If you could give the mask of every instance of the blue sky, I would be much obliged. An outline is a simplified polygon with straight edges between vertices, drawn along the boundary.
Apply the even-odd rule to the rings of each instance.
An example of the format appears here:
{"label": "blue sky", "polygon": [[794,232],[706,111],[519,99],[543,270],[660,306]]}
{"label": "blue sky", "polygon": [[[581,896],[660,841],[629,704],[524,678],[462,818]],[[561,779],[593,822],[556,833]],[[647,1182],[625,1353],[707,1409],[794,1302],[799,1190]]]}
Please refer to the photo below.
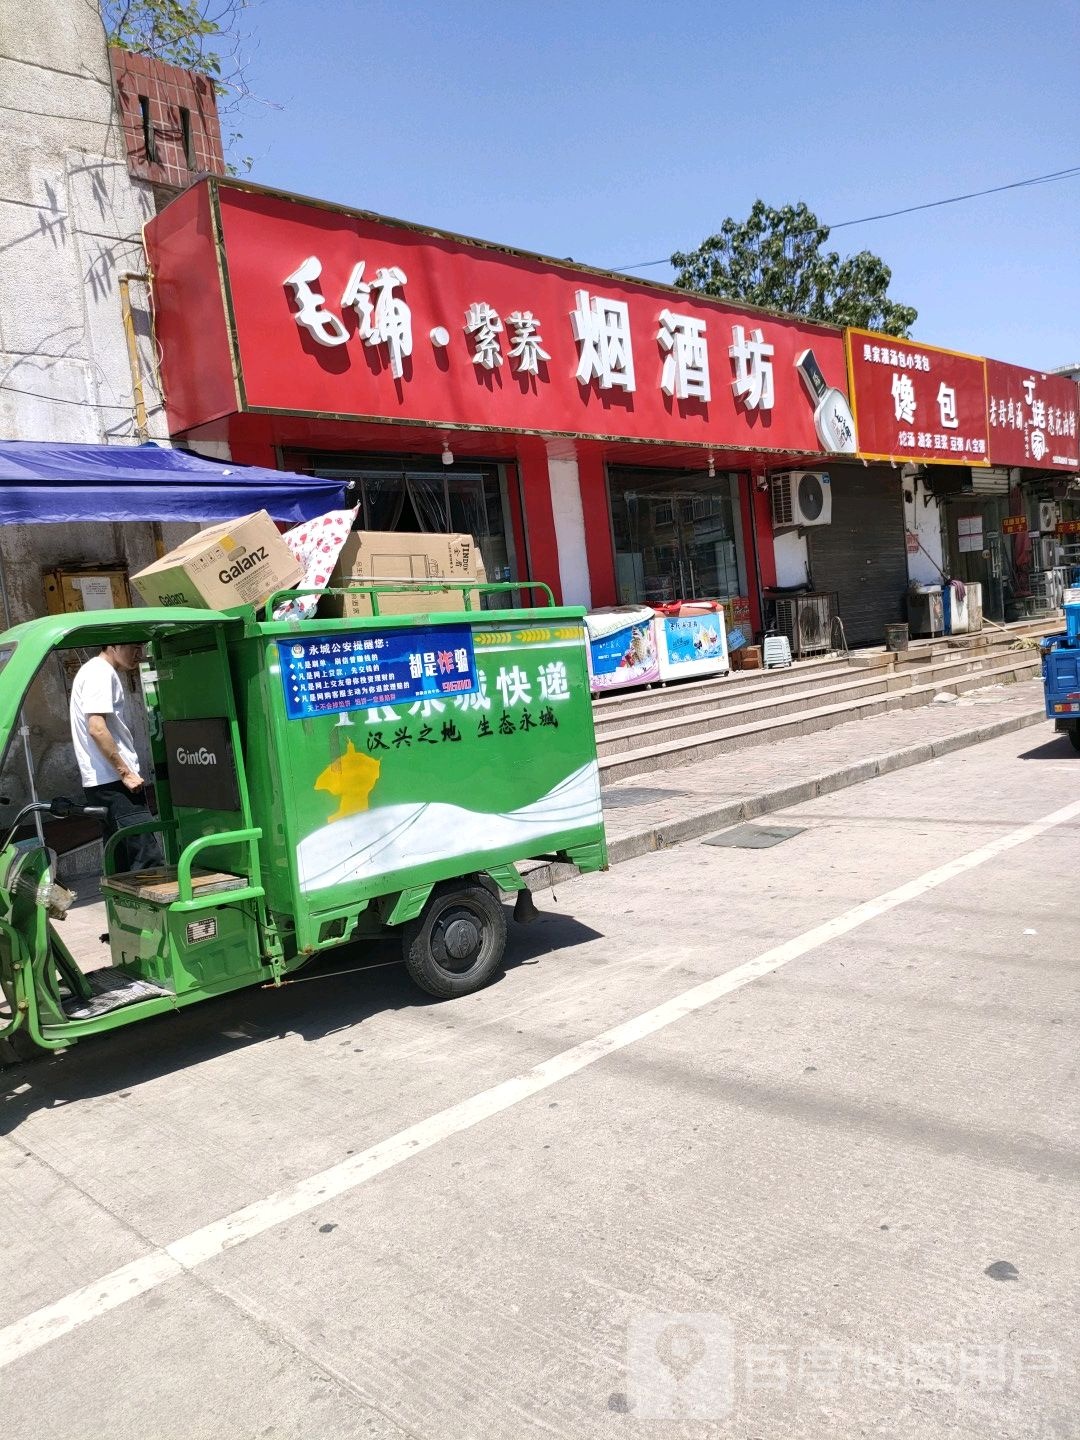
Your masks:
{"label": "blue sky", "polygon": [[[802,199],[827,223],[842,221],[1080,165],[1080,3],[1076,0],[941,0],[725,3],[475,0],[255,0],[246,15],[251,88],[282,109],[256,104],[244,114],[242,151],[254,156],[252,180],[589,264],[618,268],[695,246],[729,214],[743,216],[758,195],[776,206]],[[843,253],[869,247],[893,268],[892,296],[918,308],[917,338],[1038,368],[1080,362],[1080,177],[836,231],[831,243]],[[669,266],[634,271],[640,278],[671,279]]]}

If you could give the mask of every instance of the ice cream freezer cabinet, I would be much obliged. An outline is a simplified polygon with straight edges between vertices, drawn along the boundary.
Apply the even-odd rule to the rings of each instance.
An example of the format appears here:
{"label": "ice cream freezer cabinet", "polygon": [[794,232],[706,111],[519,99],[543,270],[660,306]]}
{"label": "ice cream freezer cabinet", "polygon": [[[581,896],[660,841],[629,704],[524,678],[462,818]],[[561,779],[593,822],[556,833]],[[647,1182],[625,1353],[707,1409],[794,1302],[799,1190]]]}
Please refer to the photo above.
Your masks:
{"label": "ice cream freezer cabinet", "polygon": [[655,619],[658,678],[662,683],[669,680],[725,674],[730,670],[724,611],[718,602],[685,602],[658,610]]}

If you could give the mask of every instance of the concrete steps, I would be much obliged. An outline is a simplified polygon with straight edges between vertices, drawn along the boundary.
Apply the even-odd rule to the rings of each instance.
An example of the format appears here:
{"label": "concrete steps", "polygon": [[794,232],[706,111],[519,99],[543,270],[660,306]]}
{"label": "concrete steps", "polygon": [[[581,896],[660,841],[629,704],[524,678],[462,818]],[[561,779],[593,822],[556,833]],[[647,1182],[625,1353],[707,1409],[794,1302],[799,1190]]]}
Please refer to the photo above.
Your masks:
{"label": "concrete steps", "polygon": [[827,685],[830,681],[853,678],[852,668],[842,661],[827,663],[813,663],[775,672],[737,672],[694,684],[678,683],[662,689],[645,690],[594,700],[594,722],[598,732],[628,728],[655,716],[673,718],[685,714],[695,714],[703,708],[725,709],[752,699],[780,698],[798,693],[807,688]]}
{"label": "concrete steps", "polygon": [[594,705],[601,776],[606,783],[826,729],[877,714],[929,704],[940,693],[959,695],[973,689],[1032,678],[1040,673],[1037,648],[1010,649],[1021,636],[1051,633],[1061,626],[1052,622],[974,638],[963,649],[938,641],[897,657],[885,652],[861,652],[858,666],[831,659],[768,674],[751,672],[670,688],[603,698]]}
{"label": "concrete steps", "polygon": [[[947,691],[954,681],[981,675],[996,665],[988,659],[964,656],[898,671],[886,668],[863,674],[846,670],[835,676],[815,677],[812,684],[803,683],[781,694],[762,694],[759,689],[738,697],[716,697],[710,704],[700,700],[695,708],[660,709],[638,716],[636,723],[624,724],[626,716],[597,726],[598,753],[602,756],[618,754],[645,745],[703,735],[712,730],[759,719],[780,718],[835,705],[852,705],[882,695],[898,695],[927,686]],[[1035,674],[1039,665],[1028,656],[1020,657]]]}

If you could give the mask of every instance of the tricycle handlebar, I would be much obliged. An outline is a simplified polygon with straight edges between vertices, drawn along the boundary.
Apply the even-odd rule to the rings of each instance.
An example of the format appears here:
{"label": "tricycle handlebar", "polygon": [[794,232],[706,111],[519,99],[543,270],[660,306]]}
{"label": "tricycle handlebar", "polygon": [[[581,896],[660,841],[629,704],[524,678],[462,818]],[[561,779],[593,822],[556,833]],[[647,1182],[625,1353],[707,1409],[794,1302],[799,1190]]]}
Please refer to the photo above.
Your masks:
{"label": "tricycle handlebar", "polygon": [[48,802],[31,802],[24,806],[17,814],[0,846],[0,850],[6,849],[23,820],[28,816],[36,814],[48,814],[55,818],[64,819],[76,816],[81,817],[106,818],[108,813],[106,807],[81,804],[64,796],[59,796]]}

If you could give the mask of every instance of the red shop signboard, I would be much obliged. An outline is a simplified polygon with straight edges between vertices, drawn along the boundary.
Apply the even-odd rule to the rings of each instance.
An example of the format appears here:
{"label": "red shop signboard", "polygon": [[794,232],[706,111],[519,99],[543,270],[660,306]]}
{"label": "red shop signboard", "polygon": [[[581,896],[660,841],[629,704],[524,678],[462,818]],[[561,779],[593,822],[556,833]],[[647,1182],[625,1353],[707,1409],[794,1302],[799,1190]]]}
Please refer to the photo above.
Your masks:
{"label": "red shop signboard", "polygon": [[1080,448],[1078,444],[1078,385],[1066,376],[1049,375],[993,360],[986,360],[990,457],[994,465],[1074,471],[1080,467]]}
{"label": "red shop signboard", "polygon": [[986,402],[985,364],[984,359],[867,331],[850,329],[847,333],[849,386],[858,431],[859,451],[865,458],[979,466],[989,465]]}
{"label": "red shop signboard", "polygon": [[844,341],[840,330],[732,307],[718,302],[232,182],[208,179],[190,188],[146,227],[172,429],[186,430],[235,409],[541,434],[629,439],[741,450],[854,453],[857,444],[846,395]]}

